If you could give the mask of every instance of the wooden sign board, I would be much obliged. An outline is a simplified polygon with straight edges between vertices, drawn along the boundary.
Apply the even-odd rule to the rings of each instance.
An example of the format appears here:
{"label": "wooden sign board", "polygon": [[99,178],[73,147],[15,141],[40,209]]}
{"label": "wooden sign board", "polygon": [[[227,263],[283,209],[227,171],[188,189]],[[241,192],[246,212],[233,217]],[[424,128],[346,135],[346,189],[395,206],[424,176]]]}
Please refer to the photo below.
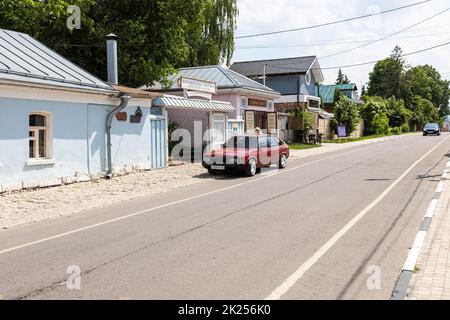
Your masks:
{"label": "wooden sign board", "polygon": [[267,131],[270,133],[277,130],[278,128],[278,121],[277,113],[275,112],[269,112],[271,113],[267,113],[267,124],[268,126]]}
{"label": "wooden sign board", "polygon": [[246,111],[245,112],[245,123],[246,131],[249,131],[255,129],[255,112],[250,110]]}
{"label": "wooden sign board", "polygon": [[249,97],[248,101],[248,105],[251,106],[263,107],[266,108],[267,106],[267,101],[263,100],[251,99]]}

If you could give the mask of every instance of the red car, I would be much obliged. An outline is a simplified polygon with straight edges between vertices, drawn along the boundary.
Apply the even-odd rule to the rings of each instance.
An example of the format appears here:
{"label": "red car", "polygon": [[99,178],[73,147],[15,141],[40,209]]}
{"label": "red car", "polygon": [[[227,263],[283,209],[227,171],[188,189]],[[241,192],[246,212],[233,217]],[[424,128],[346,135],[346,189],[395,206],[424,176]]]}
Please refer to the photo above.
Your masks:
{"label": "red car", "polygon": [[209,152],[204,155],[202,165],[207,169],[210,174],[215,174],[219,171],[226,171],[239,170],[244,171],[247,176],[254,176],[263,167],[267,167],[273,164],[277,164],[280,169],[285,168],[290,154],[288,145],[275,136],[267,135],[247,135],[243,136],[236,136],[231,138],[219,149]]}

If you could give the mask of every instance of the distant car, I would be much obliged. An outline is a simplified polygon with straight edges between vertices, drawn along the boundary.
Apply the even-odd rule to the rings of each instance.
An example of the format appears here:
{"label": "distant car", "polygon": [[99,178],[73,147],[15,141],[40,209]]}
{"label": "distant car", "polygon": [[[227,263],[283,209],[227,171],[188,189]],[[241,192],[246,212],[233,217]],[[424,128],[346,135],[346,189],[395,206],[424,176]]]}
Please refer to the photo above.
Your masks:
{"label": "distant car", "polygon": [[285,168],[290,154],[288,145],[277,137],[269,135],[244,135],[230,138],[220,149],[214,150],[205,154],[202,163],[203,167],[207,169],[210,174],[215,174],[220,171],[234,171],[238,170],[242,171],[249,177],[254,176],[263,167],[267,167],[273,164],[277,164],[280,169]]}
{"label": "distant car", "polygon": [[423,134],[424,136],[431,135],[436,135],[440,136],[441,134],[441,132],[439,124],[435,123],[430,123],[426,124],[423,130]]}

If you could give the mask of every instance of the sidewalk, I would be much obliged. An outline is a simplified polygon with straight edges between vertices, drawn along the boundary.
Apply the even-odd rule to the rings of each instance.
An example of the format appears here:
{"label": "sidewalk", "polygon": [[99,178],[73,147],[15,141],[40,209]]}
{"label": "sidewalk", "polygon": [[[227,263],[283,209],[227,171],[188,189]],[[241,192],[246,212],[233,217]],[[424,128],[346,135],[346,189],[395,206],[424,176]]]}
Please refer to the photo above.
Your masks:
{"label": "sidewalk", "polygon": [[450,300],[450,179],[448,176],[444,184],[443,192],[437,204],[436,209],[426,236],[414,271],[411,280],[406,299],[411,300]]}
{"label": "sidewalk", "polygon": [[414,135],[419,135],[422,133],[411,133],[409,134],[390,136],[384,137],[351,142],[339,144],[335,143],[326,143],[322,144],[322,147],[318,148],[303,150],[290,150],[292,160],[293,159],[300,159],[308,157],[336,151],[348,149],[356,146],[367,145],[386,141],[398,139]]}

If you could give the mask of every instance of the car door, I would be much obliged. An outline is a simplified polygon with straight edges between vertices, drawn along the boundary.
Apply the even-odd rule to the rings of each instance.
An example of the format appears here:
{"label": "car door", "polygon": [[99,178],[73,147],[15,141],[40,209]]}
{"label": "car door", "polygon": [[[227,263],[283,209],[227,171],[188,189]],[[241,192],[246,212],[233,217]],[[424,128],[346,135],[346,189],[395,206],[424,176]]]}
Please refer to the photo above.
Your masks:
{"label": "car door", "polygon": [[278,162],[280,158],[280,140],[276,137],[273,136],[269,138],[269,144],[271,160],[271,163],[278,163]]}
{"label": "car door", "polygon": [[270,149],[268,146],[268,140],[266,136],[260,136],[258,139],[258,164],[261,166],[269,166],[271,163],[271,156]]}

